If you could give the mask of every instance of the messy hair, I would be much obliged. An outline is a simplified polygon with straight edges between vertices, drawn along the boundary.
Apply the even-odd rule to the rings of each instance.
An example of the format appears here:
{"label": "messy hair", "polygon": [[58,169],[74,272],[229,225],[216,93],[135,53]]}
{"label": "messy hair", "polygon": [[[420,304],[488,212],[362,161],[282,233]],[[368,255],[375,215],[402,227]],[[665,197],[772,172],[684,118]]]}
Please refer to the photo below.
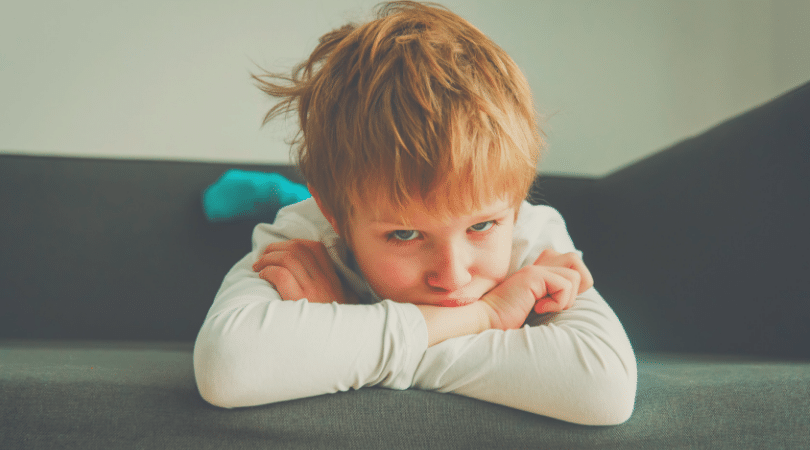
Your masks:
{"label": "messy hair", "polygon": [[517,205],[524,199],[536,174],[536,165],[544,143],[536,121],[535,110],[527,81],[512,59],[473,25],[439,5],[400,1],[378,5],[374,19],[362,25],[349,24],[324,35],[308,59],[294,68],[291,75],[268,73],[253,76],[262,90],[278,101],[265,116],[265,123],[277,116],[297,111],[300,129],[292,142],[294,156],[311,190],[320,198],[323,206],[345,232],[356,204],[376,205],[379,200],[386,201],[400,211],[419,201],[430,211],[446,217],[473,211],[490,199],[503,198]]}

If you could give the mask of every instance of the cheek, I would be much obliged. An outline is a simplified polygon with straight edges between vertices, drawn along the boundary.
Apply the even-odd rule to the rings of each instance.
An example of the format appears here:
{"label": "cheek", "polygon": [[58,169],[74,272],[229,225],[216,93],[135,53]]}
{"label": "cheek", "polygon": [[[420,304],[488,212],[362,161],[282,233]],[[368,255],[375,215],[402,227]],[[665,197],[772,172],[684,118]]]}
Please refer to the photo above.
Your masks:
{"label": "cheek", "polygon": [[511,248],[512,246],[511,229],[509,233],[503,233],[488,246],[479,259],[479,273],[483,276],[495,280],[499,283],[505,280],[511,261]]}
{"label": "cheek", "polygon": [[383,298],[398,298],[400,293],[418,283],[419,279],[419,273],[413,261],[409,263],[398,257],[388,252],[380,252],[373,254],[365,254],[360,257],[356,256],[358,264],[370,286]]}
{"label": "cheek", "polygon": [[509,258],[504,258],[503,255],[493,255],[491,254],[480,263],[478,273],[482,276],[494,280],[499,283],[505,280],[509,267]]}

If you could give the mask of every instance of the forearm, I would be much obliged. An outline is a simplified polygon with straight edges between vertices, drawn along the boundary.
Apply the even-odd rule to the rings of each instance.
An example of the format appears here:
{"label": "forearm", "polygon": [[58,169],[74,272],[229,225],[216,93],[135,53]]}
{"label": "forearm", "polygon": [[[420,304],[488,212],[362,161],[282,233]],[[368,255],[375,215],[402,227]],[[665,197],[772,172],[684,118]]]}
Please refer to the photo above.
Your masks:
{"label": "forearm", "polygon": [[248,255],[228,273],[195,342],[194,361],[195,374],[201,395],[212,404],[225,407],[249,406],[317,395],[377,384],[387,387],[402,389],[409,387],[417,364],[427,347],[424,321],[415,306],[408,304],[398,304],[388,301],[373,305],[314,304],[304,300],[283,302],[273,288],[249,268],[255,257]]}
{"label": "forearm", "polygon": [[468,305],[457,307],[444,307],[425,305],[416,305],[424,318],[427,329],[429,347],[451,338],[479,333],[490,328],[490,319],[483,303],[475,302]]}
{"label": "forearm", "polygon": [[626,420],[633,408],[636,383],[636,362],[626,334],[612,311],[595,290],[591,290],[578,299],[574,307],[557,315],[545,317],[546,323],[509,331],[492,330],[443,342],[428,349],[416,373],[413,387],[442,392],[451,392],[563,420],[590,425],[616,424]]}

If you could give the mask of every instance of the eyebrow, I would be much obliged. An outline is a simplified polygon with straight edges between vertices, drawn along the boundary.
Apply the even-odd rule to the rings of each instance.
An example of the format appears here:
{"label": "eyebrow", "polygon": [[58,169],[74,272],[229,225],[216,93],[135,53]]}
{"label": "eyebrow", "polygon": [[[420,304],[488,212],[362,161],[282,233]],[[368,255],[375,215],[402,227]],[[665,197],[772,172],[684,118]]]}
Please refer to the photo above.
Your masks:
{"label": "eyebrow", "polygon": [[[485,222],[502,215],[506,215],[510,210],[515,209],[511,206],[489,213],[483,213],[479,215],[470,217],[471,221],[473,224]],[[384,219],[379,220],[373,220],[369,222],[369,225],[381,228],[393,228],[406,226],[405,224],[397,222],[390,222]]]}

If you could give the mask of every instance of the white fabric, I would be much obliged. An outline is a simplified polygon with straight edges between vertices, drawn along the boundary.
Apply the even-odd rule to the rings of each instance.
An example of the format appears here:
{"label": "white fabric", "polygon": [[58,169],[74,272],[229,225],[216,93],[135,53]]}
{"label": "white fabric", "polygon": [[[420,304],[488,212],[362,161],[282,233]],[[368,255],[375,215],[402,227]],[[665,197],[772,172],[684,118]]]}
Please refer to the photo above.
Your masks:
{"label": "white fabric", "polygon": [[[428,349],[426,324],[420,311],[413,305],[378,299],[354,268],[347,248],[311,199],[282,209],[274,223],[257,225],[253,233],[253,250],[228,272],[202,327],[195,344],[194,367],[200,393],[209,403],[224,407],[250,406],[372,386],[400,389],[414,388],[455,393],[564,420],[584,424],[614,424],[624,422],[632,412],[636,387],[636,364],[633,352],[620,321],[594,288],[580,295],[571,309],[558,314],[530,317],[529,324],[518,330],[496,330],[450,339]],[[307,239],[323,241],[341,276],[369,304],[355,305],[321,304],[305,301],[282,301],[276,291],[251,268],[268,243],[291,239]],[[545,248],[552,248],[561,253],[576,251],[557,210],[523,203],[515,225],[510,273],[534,261]]]}

